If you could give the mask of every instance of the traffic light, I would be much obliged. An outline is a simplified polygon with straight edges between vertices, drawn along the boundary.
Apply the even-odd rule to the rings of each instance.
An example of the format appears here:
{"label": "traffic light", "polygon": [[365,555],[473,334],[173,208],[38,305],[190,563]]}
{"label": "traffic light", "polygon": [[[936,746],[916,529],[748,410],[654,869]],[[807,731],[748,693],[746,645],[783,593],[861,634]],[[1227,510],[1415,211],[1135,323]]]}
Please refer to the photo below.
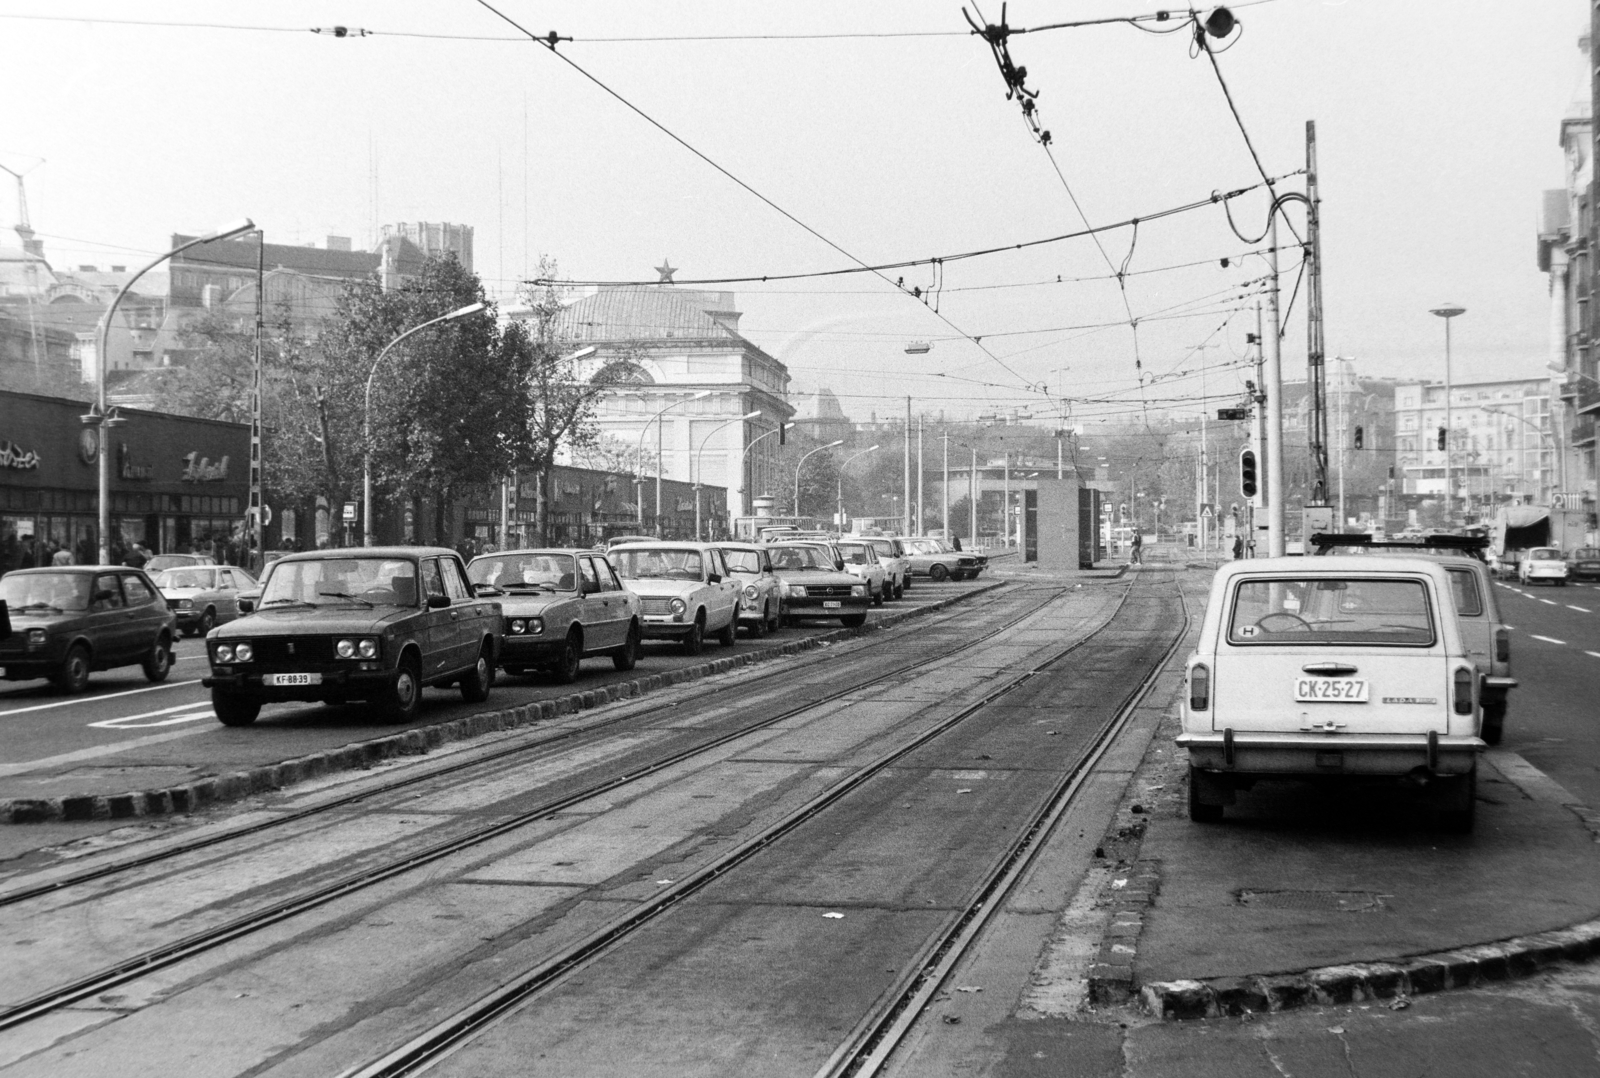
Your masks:
{"label": "traffic light", "polygon": [[1442,451],[1446,449],[1447,439],[1447,433],[1446,428],[1441,426],[1438,430],[1437,437],[1437,446],[1438,450]]}
{"label": "traffic light", "polygon": [[1358,450],[1363,449],[1364,437],[1364,428],[1359,425],[1354,428],[1354,448]]}
{"label": "traffic light", "polygon": [[1241,451],[1239,460],[1240,468],[1240,488],[1242,496],[1253,499],[1257,494],[1258,488],[1256,455],[1254,450],[1247,448]]}

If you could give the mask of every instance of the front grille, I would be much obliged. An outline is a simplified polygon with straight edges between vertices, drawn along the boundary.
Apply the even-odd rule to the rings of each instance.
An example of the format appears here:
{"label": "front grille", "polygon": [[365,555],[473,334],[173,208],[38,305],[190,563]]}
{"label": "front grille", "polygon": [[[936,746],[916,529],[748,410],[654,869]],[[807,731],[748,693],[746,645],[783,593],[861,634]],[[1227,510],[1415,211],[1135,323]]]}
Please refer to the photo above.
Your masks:
{"label": "front grille", "polygon": [[833,599],[848,598],[852,595],[852,587],[848,585],[806,585],[806,597],[815,598]]}
{"label": "front grille", "polygon": [[641,598],[641,613],[648,615],[670,615],[672,612],[670,608],[670,600],[662,598]]}
{"label": "front grille", "polygon": [[179,609],[179,600],[170,598],[166,600],[167,609],[171,610],[175,610]]}
{"label": "front grille", "polygon": [[[274,637],[258,638],[251,641],[254,651],[254,663],[278,663],[302,661],[331,661],[335,658],[333,637]],[[291,644],[294,650],[291,655],[290,648]]]}

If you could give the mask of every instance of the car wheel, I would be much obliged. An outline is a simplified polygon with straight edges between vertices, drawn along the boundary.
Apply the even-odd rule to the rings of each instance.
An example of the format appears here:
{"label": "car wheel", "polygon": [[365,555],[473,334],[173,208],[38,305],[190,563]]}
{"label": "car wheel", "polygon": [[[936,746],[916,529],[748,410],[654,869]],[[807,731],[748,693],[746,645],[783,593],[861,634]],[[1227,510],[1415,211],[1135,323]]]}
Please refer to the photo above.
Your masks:
{"label": "car wheel", "polygon": [[1447,832],[1457,834],[1468,834],[1472,832],[1475,822],[1476,790],[1476,765],[1468,774],[1450,780],[1461,803],[1460,807],[1444,810],[1439,813],[1439,821],[1441,828]]}
{"label": "car wheel", "polygon": [[842,616],[840,620],[842,625],[848,628],[857,628],[863,626],[867,620],[867,613],[860,613]]}
{"label": "car wheel", "polygon": [[880,607],[884,604],[885,596],[885,592],[887,585],[879,589],[872,599],[873,605]]}
{"label": "car wheel", "polygon": [[172,664],[171,641],[164,636],[159,638],[141,665],[147,680],[152,683],[159,683],[165,681],[170,672]]}
{"label": "car wheel", "polygon": [[567,684],[574,682],[581,672],[582,640],[580,631],[575,627],[570,630],[564,643],[562,651],[557,662],[550,670],[558,683]]}
{"label": "car wheel", "polygon": [[489,647],[486,643],[481,649],[471,673],[460,680],[460,690],[463,700],[468,703],[481,703],[488,699],[493,685],[495,667],[490,655]]}
{"label": "car wheel", "polygon": [[728,623],[716,633],[716,637],[721,647],[730,647],[735,645],[737,638],[737,616],[730,616]]}
{"label": "car wheel", "polygon": [[620,671],[632,670],[636,664],[642,649],[642,633],[637,621],[631,621],[625,644],[612,655],[615,668]]}
{"label": "car wheel", "polygon": [[766,618],[768,632],[776,633],[783,626],[783,615],[781,605],[770,608]]}
{"label": "car wheel", "polygon": [[698,655],[702,652],[704,645],[704,631],[705,625],[704,616],[701,612],[696,618],[687,634],[682,638],[681,645],[684,654],[691,656]]}
{"label": "car wheel", "polygon": [[894,598],[896,601],[903,599],[906,588],[906,584],[902,583],[895,586],[894,593]]}
{"label": "car wheel", "polygon": [[420,671],[414,658],[403,657],[392,681],[374,702],[374,709],[381,721],[392,722],[408,722],[415,718],[420,709],[421,691]]}
{"label": "car wheel", "polygon": [[1483,714],[1481,730],[1481,736],[1484,741],[1491,746],[1498,745],[1502,739],[1504,721],[1507,709],[1506,701],[1499,701],[1494,703],[1484,703],[1483,708]]}
{"label": "car wheel", "polygon": [[84,691],[88,683],[91,668],[89,653],[82,644],[75,644],[69,650],[59,671],[51,677],[52,683],[61,691],[68,694],[75,694]]}
{"label": "car wheel", "polygon": [[196,629],[197,635],[204,636],[216,625],[216,614],[214,608],[207,608],[202,615]]}
{"label": "car wheel", "polygon": [[748,629],[749,634],[752,639],[758,639],[764,637],[767,631],[767,622],[764,611],[762,614],[755,619],[749,624]]}
{"label": "car wheel", "polygon": [[1188,817],[1195,822],[1220,822],[1224,815],[1224,806],[1205,803],[1199,799],[1199,782],[1197,778],[1197,769],[1191,765],[1188,770]]}
{"label": "car wheel", "polygon": [[222,724],[233,727],[247,726],[253,723],[259,715],[262,705],[259,699],[228,693],[214,689],[212,693],[212,704],[215,715]]}
{"label": "car wheel", "polygon": [[935,563],[930,569],[929,572],[930,579],[936,583],[945,581],[950,575],[949,570],[942,564]]}

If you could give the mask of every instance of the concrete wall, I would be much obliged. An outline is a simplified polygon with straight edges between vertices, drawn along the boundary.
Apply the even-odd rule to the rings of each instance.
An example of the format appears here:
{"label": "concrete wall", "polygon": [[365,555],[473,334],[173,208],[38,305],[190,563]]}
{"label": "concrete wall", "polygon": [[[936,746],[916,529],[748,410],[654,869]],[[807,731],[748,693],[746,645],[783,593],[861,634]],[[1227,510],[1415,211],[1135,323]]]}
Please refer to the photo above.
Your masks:
{"label": "concrete wall", "polygon": [[1076,570],[1080,567],[1079,510],[1079,481],[1074,477],[1059,479],[1041,477],[1034,481],[1037,485],[1037,536],[1038,564],[1040,568]]}

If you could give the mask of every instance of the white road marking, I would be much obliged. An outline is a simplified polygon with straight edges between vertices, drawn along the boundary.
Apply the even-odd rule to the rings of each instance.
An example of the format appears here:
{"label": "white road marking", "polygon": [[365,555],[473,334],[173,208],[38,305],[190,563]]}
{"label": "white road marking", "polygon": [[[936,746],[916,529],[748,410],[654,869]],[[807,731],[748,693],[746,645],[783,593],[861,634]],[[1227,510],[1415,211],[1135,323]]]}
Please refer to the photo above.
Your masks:
{"label": "white road marking", "polygon": [[1565,641],[1552,638],[1536,634],[1530,634],[1531,638],[1547,642],[1558,645],[1566,645]]}
{"label": "white road marking", "polygon": [[[87,724],[90,728],[123,729],[170,725],[214,717],[211,704],[203,702],[195,702],[139,714],[120,716]],[[172,717],[175,712],[193,713]]]}
{"label": "white road marking", "polygon": [[1552,600],[1544,599],[1541,598],[1539,601],[1548,605],[1560,605]]}
{"label": "white road marking", "polygon": [[9,764],[0,764],[0,777],[10,776],[93,759],[103,756],[121,753],[151,745],[190,736],[207,731],[210,727],[197,727],[191,729],[172,731],[144,736],[116,744],[82,749],[52,757]]}
{"label": "white road marking", "polygon": [[199,683],[199,678],[186,681],[168,682],[142,688],[93,696],[83,696],[27,707],[0,711],[0,718],[31,712],[76,704],[86,704],[115,699],[124,696],[195,684]]}
{"label": "white road marking", "polygon": [[1587,651],[1584,653],[1592,657],[1600,658],[1600,652],[1591,651]]}
{"label": "white road marking", "polygon": [[1587,608],[1585,608],[1571,604],[1567,604],[1568,609],[1574,610],[1580,612],[1587,613],[1592,612]]}

